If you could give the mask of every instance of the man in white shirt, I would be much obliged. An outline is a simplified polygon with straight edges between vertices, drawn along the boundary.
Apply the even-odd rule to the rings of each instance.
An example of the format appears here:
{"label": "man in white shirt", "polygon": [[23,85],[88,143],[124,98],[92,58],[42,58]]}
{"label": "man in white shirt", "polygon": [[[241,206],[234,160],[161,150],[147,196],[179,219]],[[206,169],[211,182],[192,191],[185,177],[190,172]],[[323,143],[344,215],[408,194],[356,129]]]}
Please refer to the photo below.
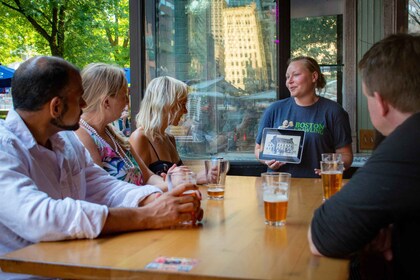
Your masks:
{"label": "man in white shirt", "polygon": [[119,180],[109,175],[105,170],[94,164],[90,156],[73,131],[77,129],[82,109],[86,104],[82,97],[83,91],[81,79],[78,69],[61,58],[53,57],[35,57],[23,63],[15,72],[12,84],[14,110],[10,111],[5,121],[0,121],[0,255],[40,241],[49,241],[86,238],[95,238],[101,234],[147,229],[153,229],[169,227],[183,221],[191,219],[191,212],[199,213],[197,218],[201,219],[200,201],[194,196],[178,196],[188,189],[197,189],[194,185],[184,184],[167,193],[162,194],[161,190],[156,187],[148,185],[139,187]]}

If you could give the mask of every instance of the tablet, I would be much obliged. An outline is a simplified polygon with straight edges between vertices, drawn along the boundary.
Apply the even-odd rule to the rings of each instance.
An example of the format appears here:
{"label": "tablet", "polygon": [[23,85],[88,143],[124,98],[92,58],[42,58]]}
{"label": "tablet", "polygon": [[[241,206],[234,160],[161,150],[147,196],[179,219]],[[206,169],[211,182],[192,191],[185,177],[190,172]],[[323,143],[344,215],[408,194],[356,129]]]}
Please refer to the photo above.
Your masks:
{"label": "tablet", "polygon": [[262,137],[261,148],[259,159],[270,160],[274,159],[278,161],[283,162],[298,164],[301,162],[302,155],[304,146],[305,132],[301,130],[278,129],[276,128],[264,128]]}

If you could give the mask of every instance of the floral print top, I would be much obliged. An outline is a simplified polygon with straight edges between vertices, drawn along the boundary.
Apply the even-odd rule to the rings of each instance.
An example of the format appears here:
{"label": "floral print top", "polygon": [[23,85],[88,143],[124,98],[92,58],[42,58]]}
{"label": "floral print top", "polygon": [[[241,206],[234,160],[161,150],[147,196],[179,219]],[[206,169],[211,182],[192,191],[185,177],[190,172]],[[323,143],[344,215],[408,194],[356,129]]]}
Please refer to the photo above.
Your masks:
{"label": "floral print top", "polygon": [[98,138],[98,136],[89,131],[88,132],[94,141],[98,149],[99,155],[100,153],[102,163],[102,167],[112,176],[116,177],[120,180],[128,182],[137,185],[144,185],[144,179],[138,164],[130,152],[131,151],[126,150],[125,152],[127,156],[135,166],[134,168],[130,168],[125,164],[123,160],[108,143],[105,142]]}

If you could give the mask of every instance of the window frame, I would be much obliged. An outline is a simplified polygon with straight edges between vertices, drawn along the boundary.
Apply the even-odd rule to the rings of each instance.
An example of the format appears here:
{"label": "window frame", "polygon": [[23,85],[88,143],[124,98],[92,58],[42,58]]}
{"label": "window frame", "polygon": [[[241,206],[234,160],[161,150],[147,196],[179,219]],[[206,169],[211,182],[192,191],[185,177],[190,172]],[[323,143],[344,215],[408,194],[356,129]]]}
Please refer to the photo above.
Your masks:
{"label": "window frame", "polygon": [[[133,0],[129,0],[130,20],[130,38],[131,42],[130,49],[131,81],[131,126],[133,131],[136,128],[135,119],[146,85],[145,76],[141,69],[145,69],[145,16],[146,5],[148,9],[156,9],[156,0],[150,0],[141,1]],[[343,97],[342,103],[343,107],[349,114],[352,131],[353,145],[353,150],[357,152],[357,118],[356,114],[357,110],[357,66],[356,51],[357,11],[357,1],[351,0],[343,0],[344,4],[343,23],[343,45],[344,51],[343,64],[345,65],[343,73],[344,78]],[[285,75],[287,68],[287,61],[290,57],[290,35],[291,13],[290,0],[276,0],[279,14],[278,19],[282,21],[278,23],[277,36],[283,43],[277,45],[277,63],[278,67],[277,84],[277,98],[281,99],[289,97],[289,93],[285,85]],[[400,29],[403,24],[401,21],[402,15],[407,8],[406,0],[385,0],[385,6],[388,5],[388,10],[394,11],[392,14],[396,19],[397,24],[390,27],[391,30]]]}

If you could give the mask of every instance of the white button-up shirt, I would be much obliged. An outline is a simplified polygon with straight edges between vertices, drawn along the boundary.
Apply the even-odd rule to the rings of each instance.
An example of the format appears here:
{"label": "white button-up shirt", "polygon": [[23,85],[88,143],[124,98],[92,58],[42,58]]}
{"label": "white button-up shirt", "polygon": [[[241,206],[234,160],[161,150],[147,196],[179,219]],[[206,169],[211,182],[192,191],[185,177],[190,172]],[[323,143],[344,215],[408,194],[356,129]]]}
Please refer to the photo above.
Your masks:
{"label": "white button-up shirt", "polygon": [[11,110],[5,121],[0,121],[0,255],[40,241],[51,241],[68,239],[95,238],[100,234],[108,214],[108,207],[136,207],[145,196],[155,192],[161,192],[158,188],[148,185],[139,187],[119,180],[109,175],[105,170],[94,164],[88,152],[73,132],[61,132],[51,137],[52,151],[37,144],[30,131],[17,113]]}

